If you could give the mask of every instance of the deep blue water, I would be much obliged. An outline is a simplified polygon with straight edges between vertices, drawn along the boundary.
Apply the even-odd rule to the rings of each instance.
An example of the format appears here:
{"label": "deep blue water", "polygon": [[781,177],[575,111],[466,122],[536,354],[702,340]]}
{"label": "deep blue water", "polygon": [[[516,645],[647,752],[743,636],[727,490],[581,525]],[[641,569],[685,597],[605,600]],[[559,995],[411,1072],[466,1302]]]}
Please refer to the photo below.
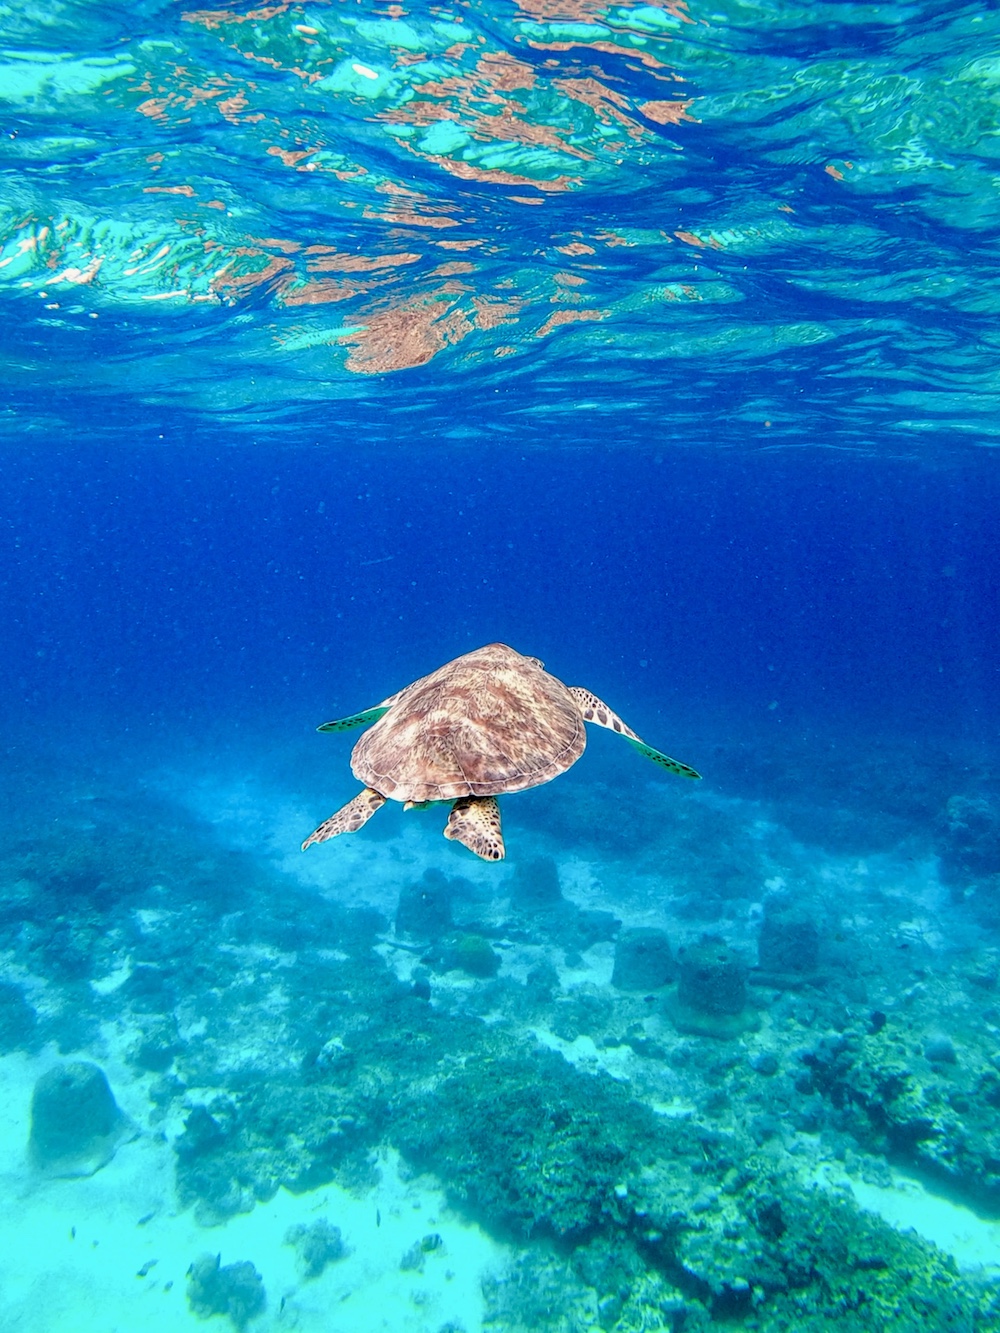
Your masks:
{"label": "deep blue water", "polygon": [[3,689],[12,721],[37,714],[49,724],[91,712],[141,725],[184,727],[189,714],[288,719],[361,706],[462,651],[497,638],[544,658],[557,674],[587,683],[648,718],[699,735],[718,723],[753,738],[764,726],[851,733],[894,729],[907,740],[981,737],[996,725],[1000,622],[996,600],[998,480],[988,465],[933,468],[867,459],[846,465],[810,452],[750,457],[636,448],[609,452],[585,445],[556,454],[497,447],[352,450],[349,445],[221,450],[206,442],[144,450],[61,444],[12,450],[5,461],[3,595],[10,626],[2,659]]}

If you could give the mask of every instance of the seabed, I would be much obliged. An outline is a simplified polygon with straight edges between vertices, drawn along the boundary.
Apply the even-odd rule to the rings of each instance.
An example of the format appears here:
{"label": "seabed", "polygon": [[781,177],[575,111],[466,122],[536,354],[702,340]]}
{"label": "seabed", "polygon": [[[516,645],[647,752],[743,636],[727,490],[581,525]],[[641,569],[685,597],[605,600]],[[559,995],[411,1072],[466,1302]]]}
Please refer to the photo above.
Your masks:
{"label": "seabed", "polygon": [[[926,847],[909,840],[862,856],[809,841],[828,813],[782,812],[747,799],[638,781],[641,813],[627,830],[614,818],[614,787],[587,775],[506,802],[508,861],[488,866],[440,838],[440,811],[385,811],[363,831],[304,856],[295,849],[320,810],[261,779],[173,768],[130,779],[94,769],[73,775],[56,799],[43,767],[22,775],[23,809],[10,810],[4,877],[0,1172],[8,1205],[0,1219],[0,1327],[22,1333],[201,1329],[498,1331],[823,1328],[1000,1327],[993,1287],[1000,1263],[997,1181],[988,1178],[997,1092],[996,951],[988,948],[986,890],[957,899],[947,868],[963,856],[945,819]],[[92,1175],[51,1176],[29,1160],[33,1088],[44,1072],[71,1059],[97,1064],[138,1132]],[[684,970],[706,939],[735,976],[744,1009],[717,1013]],[[766,919],[814,927],[815,955],[777,974],[758,944]],[[645,942],[668,941],[668,980],[653,988],[629,985],[622,950],[637,929]],[[311,1269],[297,1240],[319,1222],[339,1239]],[[202,1292],[194,1266],[218,1255],[223,1286]],[[677,1019],[679,997],[704,1008],[698,1032]],[[227,1269],[251,1284],[227,1306]]]}

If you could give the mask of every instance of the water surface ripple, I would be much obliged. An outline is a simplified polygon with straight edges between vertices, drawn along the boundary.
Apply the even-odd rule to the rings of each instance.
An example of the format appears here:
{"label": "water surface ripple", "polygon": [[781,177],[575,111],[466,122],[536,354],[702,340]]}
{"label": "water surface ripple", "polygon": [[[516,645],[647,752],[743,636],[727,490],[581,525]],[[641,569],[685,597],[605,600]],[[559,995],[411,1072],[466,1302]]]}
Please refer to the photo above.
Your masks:
{"label": "water surface ripple", "polygon": [[84,400],[97,400],[96,434],[130,423],[150,437],[213,424],[308,444],[338,436],[376,445],[444,433],[458,439],[489,431],[523,446],[596,439],[625,446],[654,432],[668,445],[809,445],[888,453],[940,452],[998,440],[998,136],[1000,11],[971,4],[770,4],[741,0],[607,4],[596,0],[474,0],[470,4],[284,3],[197,8],[146,0],[123,9],[57,2],[0,7],[0,290],[6,431],[70,431]]}

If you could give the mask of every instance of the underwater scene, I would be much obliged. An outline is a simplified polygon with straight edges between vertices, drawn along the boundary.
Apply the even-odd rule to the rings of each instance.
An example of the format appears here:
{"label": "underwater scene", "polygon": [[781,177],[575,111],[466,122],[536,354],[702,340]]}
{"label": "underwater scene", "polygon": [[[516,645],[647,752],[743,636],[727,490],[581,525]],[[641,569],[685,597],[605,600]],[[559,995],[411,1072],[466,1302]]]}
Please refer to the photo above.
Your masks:
{"label": "underwater scene", "polygon": [[1000,1333],[1000,8],[957,0],[275,0],[0,1],[0,1333],[821,1333]]}

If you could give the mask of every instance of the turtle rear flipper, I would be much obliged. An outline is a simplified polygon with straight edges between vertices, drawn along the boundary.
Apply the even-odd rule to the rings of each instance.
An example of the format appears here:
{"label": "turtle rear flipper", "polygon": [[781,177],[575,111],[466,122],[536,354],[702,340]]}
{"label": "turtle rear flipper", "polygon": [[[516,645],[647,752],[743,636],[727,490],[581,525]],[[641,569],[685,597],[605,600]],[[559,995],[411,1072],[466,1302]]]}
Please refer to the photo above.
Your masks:
{"label": "turtle rear flipper", "polygon": [[354,832],[361,828],[367,821],[385,802],[386,798],[370,787],[365,789],[323,823],[302,843],[301,850],[305,850],[314,843],[322,842],[344,833]]}
{"label": "turtle rear flipper", "polygon": [[451,840],[457,840],[481,858],[495,861],[505,858],[505,847],[501,829],[501,817],[498,803],[494,797],[464,797],[454,803],[444,831],[444,836]]}
{"label": "turtle rear flipper", "polygon": [[702,776],[694,769],[677,761],[647,744],[612,710],[595,695],[582,687],[570,687],[569,692],[577,702],[584,720],[614,731],[622,736],[645,757],[676,775],[697,780]]}

